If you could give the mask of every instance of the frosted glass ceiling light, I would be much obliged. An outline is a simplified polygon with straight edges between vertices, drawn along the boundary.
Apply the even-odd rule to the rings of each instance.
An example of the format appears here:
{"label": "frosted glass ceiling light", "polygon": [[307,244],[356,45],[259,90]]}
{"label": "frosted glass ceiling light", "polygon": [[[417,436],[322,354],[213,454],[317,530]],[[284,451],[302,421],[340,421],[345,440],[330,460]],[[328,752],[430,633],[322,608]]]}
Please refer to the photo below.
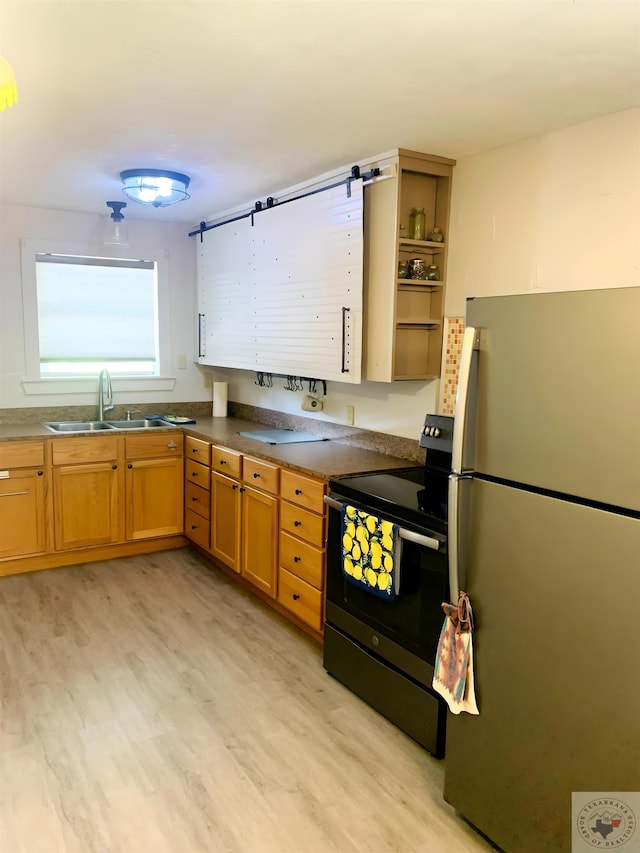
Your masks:
{"label": "frosted glass ceiling light", "polygon": [[167,206],[190,197],[187,191],[190,181],[189,177],[180,173],[170,171],[151,169],[130,169],[122,172],[120,176],[123,183],[123,191],[130,199],[139,203],[160,207]]}
{"label": "frosted glass ceiling light", "polygon": [[109,201],[105,203],[112,211],[107,222],[104,240],[104,245],[128,246],[128,230],[124,220],[124,216],[121,211],[128,205],[124,202],[114,201]]}

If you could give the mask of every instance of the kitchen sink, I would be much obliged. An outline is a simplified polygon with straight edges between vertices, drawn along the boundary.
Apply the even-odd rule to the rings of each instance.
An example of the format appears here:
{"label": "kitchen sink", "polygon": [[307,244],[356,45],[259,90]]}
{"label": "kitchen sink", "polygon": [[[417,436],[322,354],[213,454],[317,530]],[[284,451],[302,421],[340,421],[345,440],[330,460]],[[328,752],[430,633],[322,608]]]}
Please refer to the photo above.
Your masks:
{"label": "kitchen sink", "polygon": [[104,430],[108,430],[112,428],[106,422],[98,421],[90,422],[48,422],[43,425],[53,432],[82,432]]}
{"label": "kitchen sink", "polygon": [[115,429],[142,429],[172,426],[160,418],[143,418],[141,419],[107,421],[108,426]]}
{"label": "kitchen sink", "polygon": [[90,432],[102,430],[132,429],[141,430],[152,428],[170,427],[171,425],[159,418],[144,418],[133,420],[97,421],[85,422],[47,422],[43,425],[52,432],[71,433]]}

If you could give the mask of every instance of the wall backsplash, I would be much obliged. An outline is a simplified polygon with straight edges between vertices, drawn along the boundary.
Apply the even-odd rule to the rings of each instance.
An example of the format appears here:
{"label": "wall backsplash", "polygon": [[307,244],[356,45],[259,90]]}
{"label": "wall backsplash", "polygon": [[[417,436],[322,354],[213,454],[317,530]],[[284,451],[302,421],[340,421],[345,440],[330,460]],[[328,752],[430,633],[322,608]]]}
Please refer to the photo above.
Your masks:
{"label": "wall backsplash", "polygon": [[459,366],[462,348],[464,329],[464,317],[447,317],[445,321],[444,352],[441,388],[441,395],[439,411],[444,415],[454,415],[455,405],[458,380]]}

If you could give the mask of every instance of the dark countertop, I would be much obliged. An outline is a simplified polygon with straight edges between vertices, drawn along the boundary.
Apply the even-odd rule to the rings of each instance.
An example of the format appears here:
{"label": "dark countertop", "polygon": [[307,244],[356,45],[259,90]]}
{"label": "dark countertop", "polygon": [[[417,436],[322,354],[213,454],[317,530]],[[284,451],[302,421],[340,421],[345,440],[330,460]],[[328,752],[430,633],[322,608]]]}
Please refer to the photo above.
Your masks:
{"label": "dark countertop", "polygon": [[[222,418],[198,417],[197,423],[175,428],[189,435],[222,445],[252,457],[265,460],[302,473],[326,479],[334,477],[414,466],[418,464],[414,460],[398,457],[352,445],[333,439],[318,442],[272,445],[238,435],[239,431],[269,429],[267,425],[233,417]],[[0,424],[0,441],[22,440],[32,438],[40,438],[61,440],[76,437],[80,434],[54,434],[41,424]],[[83,437],[95,435],[132,434],[127,429],[110,432],[81,433]]]}

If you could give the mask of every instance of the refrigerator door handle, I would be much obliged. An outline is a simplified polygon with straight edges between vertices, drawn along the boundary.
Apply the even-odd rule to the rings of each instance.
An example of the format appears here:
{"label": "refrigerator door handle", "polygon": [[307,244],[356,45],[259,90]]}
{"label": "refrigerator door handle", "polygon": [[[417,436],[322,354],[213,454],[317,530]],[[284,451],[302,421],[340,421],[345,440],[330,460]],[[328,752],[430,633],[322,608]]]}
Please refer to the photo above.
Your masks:
{"label": "refrigerator door handle", "polygon": [[457,603],[459,597],[460,589],[466,589],[465,542],[464,538],[467,534],[466,525],[467,520],[465,510],[466,504],[463,500],[461,484],[472,479],[472,474],[459,474],[453,473],[449,475],[448,496],[448,560],[450,599],[451,603]]}
{"label": "refrigerator door handle", "polygon": [[474,419],[473,403],[475,398],[475,369],[477,359],[474,359],[474,354],[479,350],[480,336],[480,330],[471,326],[467,326],[464,332],[462,349],[459,368],[458,384],[455,409],[452,449],[452,472],[459,474],[464,473],[463,460],[463,454],[467,429],[469,429],[469,421]]}

